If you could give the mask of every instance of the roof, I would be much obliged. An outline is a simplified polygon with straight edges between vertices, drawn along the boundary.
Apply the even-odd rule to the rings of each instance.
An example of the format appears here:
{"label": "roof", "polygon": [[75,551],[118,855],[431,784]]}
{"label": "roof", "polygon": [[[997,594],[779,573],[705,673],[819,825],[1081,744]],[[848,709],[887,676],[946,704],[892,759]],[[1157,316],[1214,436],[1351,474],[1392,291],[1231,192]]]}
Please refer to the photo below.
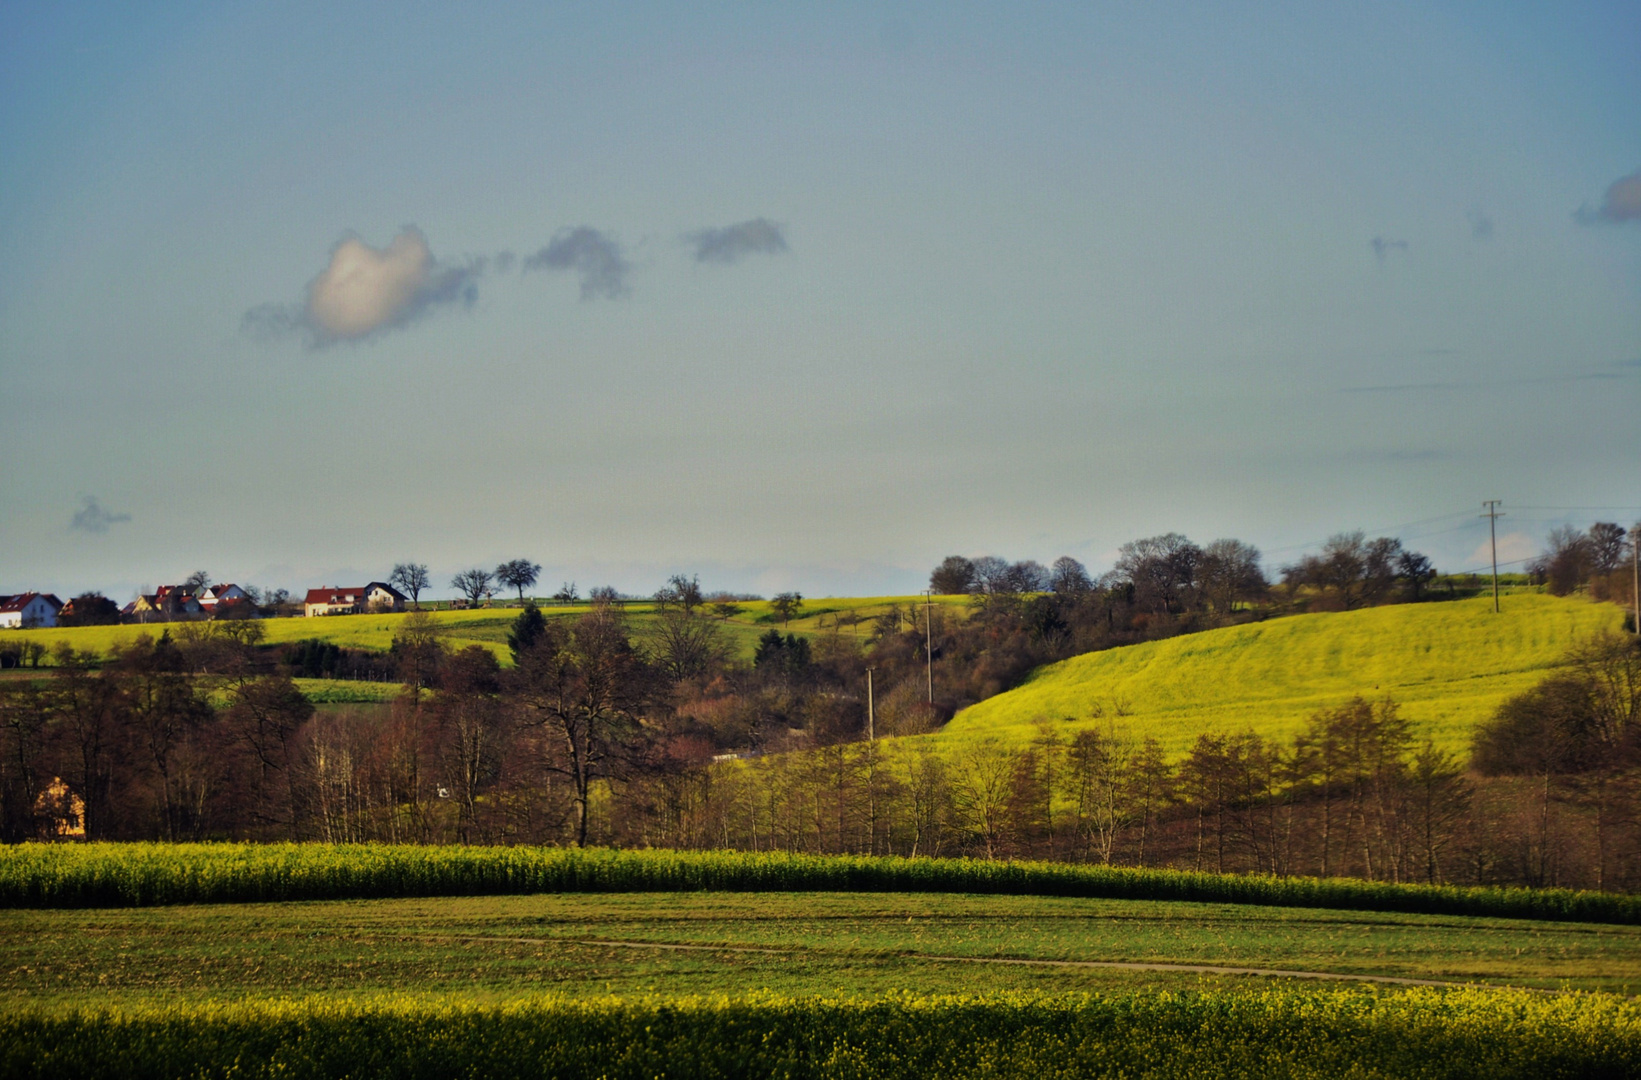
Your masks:
{"label": "roof", "polygon": [[[202,590],[198,598],[199,603],[207,609],[211,609],[223,602],[240,602],[248,599],[248,595],[234,583],[220,583]],[[227,597],[226,594],[237,590],[241,594],[236,597]]]}
{"label": "roof", "polygon": [[363,600],[365,589],[361,588],[309,588],[304,604],[319,604],[342,605],[359,603]]}
{"label": "roof", "polygon": [[0,612],[22,611],[38,598],[43,600],[52,606],[54,610],[60,611],[63,605],[54,594],[40,594],[33,591],[5,596],[0,596]]}
{"label": "roof", "polygon": [[380,581],[373,581],[366,585],[364,591],[367,593],[374,589],[379,589],[388,593],[401,602],[407,600],[407,596],[388,584]]}

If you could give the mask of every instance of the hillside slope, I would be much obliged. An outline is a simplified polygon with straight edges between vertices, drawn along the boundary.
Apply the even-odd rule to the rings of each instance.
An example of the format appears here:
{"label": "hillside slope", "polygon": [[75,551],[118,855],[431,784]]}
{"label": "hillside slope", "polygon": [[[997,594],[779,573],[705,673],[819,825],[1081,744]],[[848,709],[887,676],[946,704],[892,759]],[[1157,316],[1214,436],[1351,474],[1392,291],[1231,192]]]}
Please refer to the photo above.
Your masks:
{"label": "hillside slope", "polygon": [[[897,606],[904,608],[923,604],[922,596],[882,597],[806,599],[799,616],[786,625],[775,620],[768,601],[743,601],[722,623],[727,640],[739,658],[750,661],[759,637],[772,629],[809,636],[837,631],[863,643],[872,631],[870,620]],[[346,648],[386,653],[407,614],[363,614],[307,618],[284,618],[264,620],[265,644],[276,645],[307,639],[324,640]],[[512,662],[505,640],[519,608],[499,606],[491,608],[428,611],[446,645],[454,650],[476,644],[492,650],[505,666]],[[25,640],[37,641],[52,651],[63,643],[105,657],[144,634],[155,638],[167,629],[167,624],[149,624],[0,631],[0,646]],[[632,634],[641,637],[656,623],[655,606],[645,600],[623,605]],[[586,603],[567,606],[543,606],[543,614],[551,619],[579,617],[591,609]],[[960,613],[967,610],[967,597],[934,597],[933,604]],[[174,634],[183,632],[179,626],[170,626]]]}
{"label": "hillside slope", "polygon": [[1501,614],[1493,614],[1490,598],[1294,616],[1088,654],[1042,668],[1023,686],[974,705],[958,714],[935,739],[948,744],[989,737],[1017,743],[1033,738],[1038,721],[1051,721],[1063,736],[1089,726],[1112,724],[1135,737],[1155,736],[1171,756],[1185,752],[1200,732],[1253,730],[1267,737],[1290,738],[1312,713],[1358,696],[1395,698],[1421,734],[1427,732],[1446,748],[1463,753],[1473,728],[1507,697],[1536,683],[1575,640],[1621,625],[1622,611],[1611,605],[1539,595],[1508,596]]}

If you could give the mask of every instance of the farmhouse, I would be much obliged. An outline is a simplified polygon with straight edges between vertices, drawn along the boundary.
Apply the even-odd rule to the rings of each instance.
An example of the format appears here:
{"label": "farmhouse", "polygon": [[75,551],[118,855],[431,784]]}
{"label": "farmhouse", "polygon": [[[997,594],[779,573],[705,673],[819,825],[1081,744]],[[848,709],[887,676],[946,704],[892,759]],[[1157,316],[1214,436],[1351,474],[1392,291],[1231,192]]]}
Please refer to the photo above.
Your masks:
{"label": "farmhouse", "polygon": [[304,601],[304,613],[309,617],[343,614],[354,614],[364,612],[403,611],[407,598],[391,586],[381,582],[372,582],[361,588],[318,588],[309,590]]}
{"label": "farmhouse", "polygon": [[51,627],[56,625],[58,613],[63,605],[54,595],[31,592],[12,595],[0,595],[0,628],[20,628]]}
{"label": "farmhouse", "polygon": [[363,601],[363,589],[322,587],[308,590],[304,602],[304,613],[306,617],[315,617],[342,614],[355,614],[360,611]]}

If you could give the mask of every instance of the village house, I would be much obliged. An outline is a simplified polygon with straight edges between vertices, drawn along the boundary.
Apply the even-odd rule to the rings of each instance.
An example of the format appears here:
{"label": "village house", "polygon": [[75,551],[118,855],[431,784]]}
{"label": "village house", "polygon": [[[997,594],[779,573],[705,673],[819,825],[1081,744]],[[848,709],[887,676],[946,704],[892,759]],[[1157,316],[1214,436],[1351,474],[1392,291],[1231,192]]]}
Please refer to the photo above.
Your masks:
{"label": "village house", "polygon": [[204,610],[197,598],[186,592],[179,586],[161,586],[152,594],[139,595],[136,599],[122,608],[122,615],[132,621],[143,623],[197,618],[204,614]]}
{"label": "village house", "polygon": [[197,598],[201,607],[206,613],[215,615],[219,605],[229,605],[241,603],[252,604],[249,594],[236,584],[226,583],[208,586],[199,593]]}
{"label": "village house", "polygon": [[372,582],[361,588],[318,588],[309,590],[304,600],[304,612],[307,617],[368,612],[395,612],[404,610],[407,598],[391,586],[381,582]]}
{"label": "village house", "polygon": [[57,616],[63,605],[55,595],[26,592],[12,595],[0,595],[0,628],[23,628],[52,627],[57,624]]}
{"label": "village house", "polygon": [[308,590],[304,600],[304,613],[306,617],[316,617],[343,614],[355,614],[360,611],[363,600],[363,590],[356,588],[342,588],[322,587]]}
{"label": "village house", "polygon": [[98,625],[120,621],[120,606],[100,594],[90,593],[71,599],[64,604],[57,614],[57,626]]}

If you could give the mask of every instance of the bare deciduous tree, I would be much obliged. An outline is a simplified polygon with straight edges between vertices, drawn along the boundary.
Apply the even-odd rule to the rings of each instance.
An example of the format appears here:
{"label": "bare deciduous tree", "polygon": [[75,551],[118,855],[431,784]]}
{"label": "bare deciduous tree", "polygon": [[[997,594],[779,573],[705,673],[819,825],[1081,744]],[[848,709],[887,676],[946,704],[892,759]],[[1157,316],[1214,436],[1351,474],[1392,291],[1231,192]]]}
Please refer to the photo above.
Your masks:
{"label": "bare deciduous tree", "polygon": [[550,752],[544,767],[571,782],[576,844],[585,847],[588,836],[592,788],[599,780],[624,777],[639,766],[648,740],[644,719],[656,692],[653,677],[631,644],[618,611],[602,604],[567,628],[554,621],[540,639],[521,655],[514,677],[521,723],[545,731]]}
{"label": "bare deciduous tree", "polygon": [[409,563],[400,563],[395,565],[388,579],[388,584],[395,586],[411,596],[414,605],[419,609],[419,594],[430,586],[431,581],[427,566],[423,564]]}
{"label": "bare deciduous tree", "polygon": [[493,573],[481,568],[474,568],[459,573],[452,578],[451,586],[466,598],[471,605],[476,605],[493,594]]}

